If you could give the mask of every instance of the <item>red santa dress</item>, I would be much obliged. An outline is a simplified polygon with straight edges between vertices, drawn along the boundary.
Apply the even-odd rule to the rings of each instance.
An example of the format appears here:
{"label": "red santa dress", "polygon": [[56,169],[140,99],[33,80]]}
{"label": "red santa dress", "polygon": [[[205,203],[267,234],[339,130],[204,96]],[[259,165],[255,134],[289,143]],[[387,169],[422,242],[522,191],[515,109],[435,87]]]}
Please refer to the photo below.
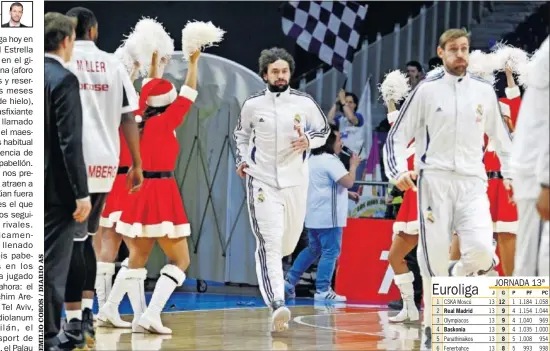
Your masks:
{"label": "red santa dress", "polygon": [[[417,207],[417,192],[411,189],[404,192],[403,200],[396,219],[393,225],[393,234],[396,235],[400,232],[404,232],[405,234],[416,235],[419,233],[419,227]],[[410,171],[414,170],[415,144],[413,139],[409,144],[407,150],[407,154],[408,170]],[[392,126],[395,121],[400,111],[395,111],[388,114],[388,121]]]}
{"label": "red santa dress", "polygon": [[[513,193],[505,189],[501,172],[501,165],[498,157],[491,142],[486,135],[486,151],[484,157],[484,163],[488,178],[488,185],[487,192],[490,203],[490,210],[493,223],[493,233],[516,233],[518,226],[518,217],[516,204],[512,201]],[[501,98],[500,101],[501,110],[504,116],[510,117],[511,121],[511,127],[515,126],[521,101],[519,88],[517,86],[513,88],[506,88],[506,94],[507,98]]]}
{"label": "red santa dress", "polygon": [[178,96],[171,83],[163,79],[145,79],[140,98],[140,110],[145,111],[146,106],[153,107],[169,106],[164,112],[148,118],[145,122],[140,142],[144,179],[142,187],[138,192],[129,195],[116,226],[117,232],[129,237],[163,237],[176,238],[190,235],[191,229],[184,208],[180,192],[173,173],[180,148],[176,138],[175,129],[183,122],[184,117],[191,107],[197,96],[197,91],[187,86],[183,85]]}
{"label": "red santa dress", "polygon": [[117,171],[117,175],[114,182],[111,190],[107,197],[105,205],[100,218],[100,226],[110,228],[118,221],[121,215],[123,206],[126,202],[129,194],[129,190],[126,186],[126,175],[132,164],[132,160],[130,152],[125,141],[121,130],[119,130],[120,146],[119,166]]}

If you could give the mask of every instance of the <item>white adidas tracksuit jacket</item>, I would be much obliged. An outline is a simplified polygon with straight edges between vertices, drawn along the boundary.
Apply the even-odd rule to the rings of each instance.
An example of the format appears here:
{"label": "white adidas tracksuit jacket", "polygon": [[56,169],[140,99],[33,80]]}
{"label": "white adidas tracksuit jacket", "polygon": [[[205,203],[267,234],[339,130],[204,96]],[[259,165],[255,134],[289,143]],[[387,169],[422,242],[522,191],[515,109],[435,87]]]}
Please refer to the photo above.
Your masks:
{"label": "white adidas tracksuit jacket", "polygon": [[317,148],[324,145],[330,132],[330,128],[326,117],[315,101],[308,94],[289,88],[283,92],[275,93],[265,89],[249,97],[242,106],[240,119],[234,132],[237,149],[237,167],[244,162],[248,165],[246,184],[251,227],[257,239],[256,260],[256,270],[261,293],[267,305],[279,300],[284,300],[284,282],[281,258],[294,251],[303,228],[305,218],[308,183],[308,152],[297,152],[292,149],[291,142],[299,137],[296,128],[300,128],[309,141],[309,148]]}
{"label": "white adidas tracksuit jacket", "polygon": [[460,78],[443,70],[419,84],[404,103],[397,120],[391,128],[384,149],[384,159],[387,176],[394,180],[407,170],[407,145],[414,137],[416,146],[415,170],[420,174],[417,180],[419,207],[420,241],[418,247],[419,263],[423,276],[448,276],[449,258],[448,250],[453,230],[458,233],[461,241],[462,259],[457,265],[455,275],[466,275],[490,269],[493,263],[492,230],[489,202],[486,194],[487,178],[483,161],[484,133],[492,139],[502,165],[502,175],[510,177],[508,162],[511,149],[511,138],[500,112],[498,100],[492,85],[486,81],[468,74]]}

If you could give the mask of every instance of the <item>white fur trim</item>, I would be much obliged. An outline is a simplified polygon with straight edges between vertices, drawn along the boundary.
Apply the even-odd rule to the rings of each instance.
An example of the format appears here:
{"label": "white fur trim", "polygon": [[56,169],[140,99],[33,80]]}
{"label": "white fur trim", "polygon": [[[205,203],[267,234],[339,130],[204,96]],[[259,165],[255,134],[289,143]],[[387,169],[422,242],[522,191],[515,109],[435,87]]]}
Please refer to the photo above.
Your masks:
{"label": "white fur trim", "polygon": [[177,281],[178,286],[181,286],[185,280],[186,276],[184,272],[176,266],[174,265],[168,264],[163,267],[160,272],[161,276],[163,274],[167,275],[171,277]]}
{"label": "white fur trim", "polygon": [[417,220],[416,221],[408,222],[394,222],[393,227],[393,234],[396,235],[401,232],[404,232],[405,234],[414,235],[418,235],[419,231],[419,224]]}
{"label": "white fur trim", "polygon": [[180,90],[180,91],[179,95],[193,102],[195,102],[198,92],[194,89],[186,85],[183,85]]}
{"label": "white fur trim", "polygon": [[191,232],[190,223],[185,224],[175,225],[171,222],[163,222],[158,224],[148,225],[144,225],[140,223],[129,224],[118,220],[116,228],[117,232],[125,236],[133,238],[140,237],[146,237],[155,238],[167,236],[169,238],[176,238],[190,236]]}
{"label": "white fur trim", "polygon": [[124,273],[124,278],[126,279],[130,279],[145,280],[147,276],[147,271],[145,268],[133,269],[128,268]]}
{"label": "white fur trim", "polygon": [[114,263],[102,262],[97,262],[97,269],[96,274],[99,275],[111,275],[111,276],[115,274],[115,265]]}
{"label": "white fur trim", "polygon": [[153,80],[153,78],[149,78],[150,77],[146,78],[143,78],[142,83],[142,88],[149,82]]}
{"label": "white fur trim", "polygon": [[136,123],[141,123],[143,119],[142,116],[138,115],[136,115],[135,118]]}
{"label": "white fur trim", "polygon": [[505,90],[506,97],[509,99],[513,99],[518,97],[521,95],[520,90],[518,86],[515,86],[511,88],[506,87]]}
{"label": "white fur trim", "polygon": [[412,272],[408,272],[403,274],[398,274],[394,276],[394,281],[396,285],[400,285],[414,282],[414,275]]}
{"label": "white fur trim", "polygon": [[398,110],[391,112],[387,114],[387,118],[389,123],[391,124],[395,123],[395,122],[399,115],[399,110]]}
{"label": "white fur trim", "polygon": [[508,222],[496,221],[498,222],[493,222],[493,232],[496,233],[507,233],[516,234],[518,229],[518,222],[516,221],[512,222]]}
{"label": "white fur trim", "polygon": [[172,89],[167,93],[161,95],[153,96],[149,96],[147,99],[147,105],[153,107],[159,107],[168,105],[174,102],[174,101],[177,97],[177,95],[176,91],[172,85]]}
{"label": "white fur trim", "polygon": [[500,108],[502,115],[503,115],[507,117],[511,117],[511,113],[509,105],[499,101]]}
{"label": "white fur trim", "polygon": [[100,219],[100,226],[103,227],[108,228],[112,228],[116,222],[120,219],[122,212],[123,211],[115,211],[111,213],[110,213],[108,217],[103,217],[103,215]]}

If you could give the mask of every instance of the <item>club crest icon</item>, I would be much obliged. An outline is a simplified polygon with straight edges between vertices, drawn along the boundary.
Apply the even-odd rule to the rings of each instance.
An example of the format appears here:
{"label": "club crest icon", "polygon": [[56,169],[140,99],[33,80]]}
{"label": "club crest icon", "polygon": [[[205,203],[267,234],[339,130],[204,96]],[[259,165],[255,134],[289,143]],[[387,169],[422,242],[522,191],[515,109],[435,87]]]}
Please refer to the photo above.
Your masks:
{"label": "club crest icon", "polygon": [[265,201],[265,196],[261,187],[260,189],[259,187],[258,192],[257,199],[258,203],[261,203]]}
{"label": "club crest icon", "polygon": [[427,211],[426,212],[426,218],[430,223],[434,223],[435,221],[431,207],[428,207]]}
{"label": "club crest icon", "polygon": [[257,201],[260,203],[264,202],[265,198],[264,194],[263,193],[259,193],[257,196]]}
{"label": "club crest icon", "polygon": [[476,111],[477,115],[482,116],[484,111],[483,106],[484,105],[478,104],[477,107]]}

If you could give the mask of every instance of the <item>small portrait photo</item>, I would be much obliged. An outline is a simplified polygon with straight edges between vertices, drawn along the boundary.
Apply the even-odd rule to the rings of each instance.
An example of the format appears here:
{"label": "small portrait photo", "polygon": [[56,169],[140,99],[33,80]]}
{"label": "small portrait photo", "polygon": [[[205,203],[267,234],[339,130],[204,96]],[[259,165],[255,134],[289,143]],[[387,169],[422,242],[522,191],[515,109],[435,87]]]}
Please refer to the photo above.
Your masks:
{"label": "small portrait photo", "polygon": [[33,28],[33,1],[21,1],[17,2],[11,1],[1,1],[1,28],[9,28]]}

